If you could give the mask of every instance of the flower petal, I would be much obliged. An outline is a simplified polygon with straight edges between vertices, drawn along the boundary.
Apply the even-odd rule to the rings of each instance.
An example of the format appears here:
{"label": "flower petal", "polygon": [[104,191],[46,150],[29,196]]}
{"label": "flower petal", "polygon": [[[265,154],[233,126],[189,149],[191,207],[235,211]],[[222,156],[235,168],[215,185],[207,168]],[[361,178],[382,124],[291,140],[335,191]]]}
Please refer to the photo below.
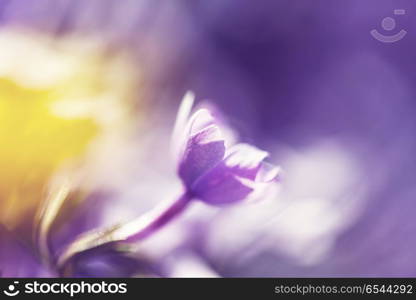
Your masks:
{"label": "flower petal", "polygon": [[180,177],[188,188],[201,176],[216,165],[223,159],[225,152],[224,140],[222,138],[218,127],[214,125],[211,125],[200,131],[189,139],[179,165],[178,172]]}
{"label": "flower petal", "polygon": [[248,179],[237,176],[234,172],[234,170],[228,167],[222,162],[203,176],[197,180],[191,190],[197,198],[209,204],[216,205],[228,204],[243,200],[245,198],[254,190],[254,182]]}
{"label": "flower petal", "polygon": [[266,183],[275,181],[279,181],[281,177],[281,168],[277,166],[268,163],[262,162],[259,170],[256,177],[256,182],[261,182]]}
{"label": "flower petal", "polygon": [[225,162],[226,166],[232,169],[235,175],[252,180],[255,180],[260,169],[263,161],[269,154],[265,151],[263,151],[253,146],[246,144],[237,144],[229,149],[226,155]]}
{"label": "flower petal", "polygon": [[193,92],[189,91],[184,95],[182,100],[177,114],[175,123],[174,128],[172,134],[171,140],[173,156],[176,160],[180,154],[181,148],[186,141],[187,136],[186,131],[190,113],[192,109],[193,104],[195,100],[195,96]]}
{"label": "flower petal", "polygon": [[209,110],[203,108],[196,111],[189,120],[188,131],[189,136],[192,136],[198,133],[208,127],[216,124],[214,118]]}

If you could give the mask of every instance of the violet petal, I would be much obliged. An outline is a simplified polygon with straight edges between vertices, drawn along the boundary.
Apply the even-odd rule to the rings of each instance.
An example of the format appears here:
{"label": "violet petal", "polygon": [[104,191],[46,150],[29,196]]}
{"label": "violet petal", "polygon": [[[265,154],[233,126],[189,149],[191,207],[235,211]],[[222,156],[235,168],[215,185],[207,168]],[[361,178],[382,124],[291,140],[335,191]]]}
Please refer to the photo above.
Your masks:
{"label": "violet petal", "polygon": [[252,180],[255,180],[260,169],[262,165],[262,161],[269,155],[268,153],[248,144],[238,144],[233,146],[228,150],[226,155],[225,162],[226,166],[233,170],[233,173],[238,176]]}
{"label": "violet petal", "polygon": [[237,176],[234,172],[234,170],[228,167],[222,162],[212,169],[203,176],[197,180],[191,190],[197,198],[209,204],[217,205],[233,203],[245,199],[254,189],[254,182],[248,179]]}
{"label": "violet petal", "polygon": [[216,165],[223,159],[225,152],[224,140],[221,138],[218,127],[214,125],[210,125],[193,136],[188,141],[180,163],[178,172],[185,185],[189,187],[201,176]]}

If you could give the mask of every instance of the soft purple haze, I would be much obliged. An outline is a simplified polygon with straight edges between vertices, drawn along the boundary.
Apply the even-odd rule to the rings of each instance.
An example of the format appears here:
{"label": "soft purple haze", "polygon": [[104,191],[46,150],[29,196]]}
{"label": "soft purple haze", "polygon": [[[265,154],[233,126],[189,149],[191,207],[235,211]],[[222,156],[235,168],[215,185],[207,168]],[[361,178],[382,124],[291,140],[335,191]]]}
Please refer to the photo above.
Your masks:
{"label": "soft purple haze", "polygon": [[[371,0],[367,1],[295,0],[261,1],[236,0],[226,1],[121,1],[111,0],[79,1],[1,1],[0,5],[0,22],[3,29],[24,27],[59,37],[72,33],[93,35],[105,42],[109,48],[123,48],[133,53],[135,65],[141,74],[142,86],[138,87],[138,108],[147,111],[146,139],[137,135],[144,153],[136,162],[131,180],[124,186],[138,185],[120,195],[94,193],[70,219],[77,227],[66,226],[56,234],[52,247],[59,249],[81,231],[113,223],[109,211],[129,219],[146,211],[171,192],[175,195],[178,184],[174,175],[164,175],[175,166],[167,166],[169,152],[166,147],[180,100],[187,90],[193,90],[201,104],[205,98],[218,109],[240,140],[264,149],[271,154],[271,162],[281,166],[284,172],[281,195],[251,208],[237,207],[224,210],[195,208],[193,212],[140,247],[135,261],[144,274],[193,276],[194,269],[184,273],[170,263],[181,258],[190,259],[197,275],[230,276],[416,276],[416,157],[416,58],[416,4],[412,1]],[[405,16],[395,16],[397,28],[409,31],[404,39],[392,44],[379,43],[369,35],[374,28],[382,31],[380,23],[384,17],[392,16],[395,8],[407,9]],[[18,255],[20,247],[6,242],[11,233],[0,227],[0,264],[13,261],[6,254]],[[138,270],[115,271],[103,267],[93,275],[90,270],[80,270],[78,276],[130,276]],[[115,255],[114,267],[131,264],[129,259]],[[153,263],[161,257],[167,258],[163,266]],[[113,262],[112,248],[103,255]],[[131,201],[141,195],[144,199],[140,205]],[[5,276],[14,276],[10,268],[6,268]],[[39,276],[24,272],[16,275]],[[171,248],[163,246],[169,241]]]}

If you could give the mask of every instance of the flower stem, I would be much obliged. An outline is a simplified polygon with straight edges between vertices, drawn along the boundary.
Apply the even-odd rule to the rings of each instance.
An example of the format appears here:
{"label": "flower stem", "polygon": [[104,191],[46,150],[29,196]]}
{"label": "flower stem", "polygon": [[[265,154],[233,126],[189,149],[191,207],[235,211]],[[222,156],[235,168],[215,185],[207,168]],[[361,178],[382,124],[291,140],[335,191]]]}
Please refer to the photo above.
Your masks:
{"label": "flower stem", "polygon": [[184,211],[187,206],[191,202],[192,198],[188,193],[185,193],[175,201],[171,203],[166,204],[162,203],[162,205],[149,212],[149,214],[143,216],[127,225],[134,233],[125,238],[124,241],[132,243],[141,240],[154,233],[160,229],[170,221]]}
{"label": "flower stem", "polygon": [[170,221],[184,211],[193,198],[190,193],[185,192],[185,193],[175,200],[175,201],[167,203],[162,203],[147,213],[128,223],[115,226],[112,228],[105,230],[92,230],[80,236],[72,243],[67,247],[59,257],[57,263],[58,269],[64,265],[74,256],[82,252],[107,244],[118,242],[134,243],[151,235],[163,227]]}

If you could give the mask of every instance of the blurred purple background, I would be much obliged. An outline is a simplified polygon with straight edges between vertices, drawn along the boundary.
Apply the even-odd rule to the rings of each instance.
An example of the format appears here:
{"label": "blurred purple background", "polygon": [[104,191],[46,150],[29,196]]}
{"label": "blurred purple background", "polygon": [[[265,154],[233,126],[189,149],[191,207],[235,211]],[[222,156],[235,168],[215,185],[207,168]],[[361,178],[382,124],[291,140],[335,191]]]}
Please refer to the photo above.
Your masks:
{"label": "blurred purple background", "polygon": [[[26,27],[59,37],[74,33],[95,35],[110,45],[131,50],[143,77],[142,96],[150,112],[171,110],[170,121],[185,90],[193,90],[199,99],[207,99],[215,103],[240,135],[240,139],[272,152],[272,160],[287,171],[289,198],[330,198],[312,220],[295,217],[296,211],[286,216],[290,229],[271,242],[254,239],[256,251],[244,259],[224,259],[228,243],[219,237],[214,239],[219,249],[204,248],[206,241],[196,241],[198,252],[221,276],[416,276],[416,157],[416,58],[416,4],[412,1],[369,0],[365,1],[295,0],[261,1],[235,0],[224,1],[90,0],[47,1],[1,0],[0,5],[1,27]],[[388,45],[371,38],[370,30],[376,29],[386,34],[379,23],[386,16],[395,17],[398,29],[409,31],[403,40]],[[316,249],[321,254],[304,262],[309,250],[330,239],[325,249]],[[333,227],[318,222],[342,214]],[[392,11],[397,8],[406,9],[405,16],[394,16]],[[306,234],[311,226],[317,226],[319,234]],[[297,212],[307,214],[308,206],[301,206]],[[292,229],[299,238],[290,237]],[[243,257],[246,248],[238,249]],[[319,190],[309,184],[319,184]]]}

